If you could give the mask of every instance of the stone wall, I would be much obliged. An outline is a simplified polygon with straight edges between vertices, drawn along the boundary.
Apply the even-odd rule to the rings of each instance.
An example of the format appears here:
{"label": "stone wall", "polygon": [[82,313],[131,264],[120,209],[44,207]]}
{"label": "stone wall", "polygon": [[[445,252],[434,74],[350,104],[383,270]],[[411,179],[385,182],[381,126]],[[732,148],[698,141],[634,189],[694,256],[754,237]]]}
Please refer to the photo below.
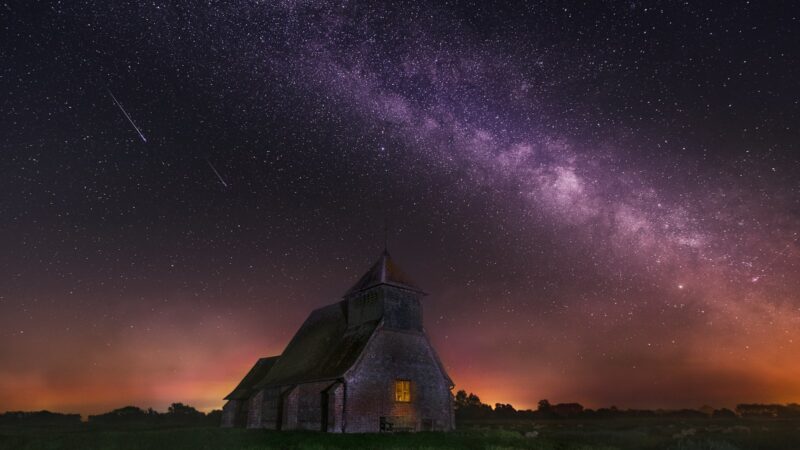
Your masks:
{"label": "stone wall", "polygon": [[[342,420],[343,389],[340,382],[324,381],[290,386],[266,388],[260,391],[250,399],[251,408],[259,407],[259,411],[253,411],[247,419],[247,428],[255,428],[278,429],[279,421],[281,430],[305,430],[322,431],[323,396],[327,396],[328,406],[328,431],[341,432]],[[227,410],[223,408],[223,419]]]}
{"label": "stone wall", "polygon": [[237,417],[241,410],[241,401],[237,400],[231,400],[226,402],[222,409],[221,427],[229,428],[237,426]]}
{"label": "stone wall", "polygon": [[420,301],[422,295],[418,292],[385,285],[381,285],[353,295],[346,300],[347,308],[347,321],[349,327],[355,327],[366,322],[383,319],[387,326],[392,328],[422,331],[422,309]]}
{"label": "stone wall", "polygon": [[342,433],[343,421],[344,386],[341,382],[337,382],[329,387],[326,392],[328,396],[328,418],[327,429],[323,431],[338,433]]}
{"label": "stone wall", "polygon": [[[411,431],[432,430],[453,430],[452,399],[449,383],[439,367],[433,349],[422,332],[391,329],[381,325],[365,349],[359,362],[346,376],[346,391],[344,409],[344,432],[380,432],[380,417],[394,424],[396,428],[407,428]],[[411,403],[396,402],[394,395],[394,382],[399,379],[411,380]]]}
{"label": "stone wall", "polygon": [[[296,386],[291,394],[288,398],[289,402],[286,403],[285,416],[285,429],[322,431],[323,400],[323,396],[327,396],[328,406],[328,416],[330,425],[331,398],[328,389],[332,384],[331,380],[321,382],[305,383]],[[333,406],[335,407],[335,393]]]}
{"label": "stone wall", "polygon": [[420,302],[421,294],[412,291],[386,286],[382,286],[378,288],[382,291],[381,297],[383,298],[383,320],[386,327],[389,328],[422,331],[422,308]]}
{"label": "stone wall", "polygon": [[263,406],[264,390],[260,390],[249,399],[247,414],[247,428],[262,428],[262,414]]}
{"label": "stone wall", "polygon": [[346,299],[346,305],[347,323],[349,327],[355,327],[367,322],[380,320],[383,313],[382,292],[378,289],[373,289],[353,295]]}
{"label": "stone wall", "polygon": [[279,406],[281,390],[278,388],[266,388],[263,392],[262,410],[261,417],[261,423],[260,427],[273,430],[277,429],[279,414],[278,410]]}
{"label": "stone wall", "polygon": [[282,394],[282,404],[279,406],[281,418],[281,430],[292,430],[297,429],[299,400],[299,391],[295,386],[286,390]]}

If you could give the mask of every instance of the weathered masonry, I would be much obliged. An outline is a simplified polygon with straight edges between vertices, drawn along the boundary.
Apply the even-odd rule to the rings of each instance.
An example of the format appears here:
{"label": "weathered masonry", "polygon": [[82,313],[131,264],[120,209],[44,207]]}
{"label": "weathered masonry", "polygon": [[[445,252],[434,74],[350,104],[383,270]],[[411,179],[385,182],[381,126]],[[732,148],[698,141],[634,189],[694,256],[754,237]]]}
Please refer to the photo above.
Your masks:
{"label": "weathered masonry", "polygon": [[451,430],[454,426],[452,392],[453,385],[423,329],[421,298],[425,295],[395,264],[386,250],[380,258],[340,301],[313,311],[300,328],[281,355],[259,359],[235,389],[226,398],[227,402],[223,408],[223,426],[291,430],[316,430],[347,433],[393,431]]}

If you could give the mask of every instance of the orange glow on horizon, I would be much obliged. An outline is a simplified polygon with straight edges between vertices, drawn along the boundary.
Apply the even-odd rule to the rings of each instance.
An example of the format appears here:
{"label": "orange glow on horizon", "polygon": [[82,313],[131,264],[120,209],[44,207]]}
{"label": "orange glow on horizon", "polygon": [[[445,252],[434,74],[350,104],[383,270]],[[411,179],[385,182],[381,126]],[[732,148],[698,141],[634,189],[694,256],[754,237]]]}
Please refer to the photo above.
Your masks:
{"label": "orange glow on horizon", "polygon": [[[620,408],[695,408],[706,403],[715,407],[732,407],[739,403],[788,403],[800,401],[800,380],[791,375],[800,372],[800,361],[792,356],[800,353],[800,327],[789,309],[765,306],[765,302],[754,302],[738,307],[715,310],[704,305],[703,323],[667,334],[662,331],[629,342],[624,329],[599,329],[579,340],[554,340],[563,329],[579,330],[585,314],[595,313],[591,308],[575,309],[558,320],[532,328],[503,316],[481,316],[483,327],[477,333],[468,323],[426,325],[430,338],[458,389],[477,394],[486,404],[509,403],[518,409],[536,409],[538,401],[545,398],[552,403],[577,402],[589,408],[616,406]],[[227,395],[259,357],[279,354],[311,308],[294,309],[291,320],[242,313],[240,319],[226,318],[212,328],[200,324],[210,320],[190,304],[176,306],[175,316],[189,317],[189,325],[173,326],[169,316],[148,322],[151,333],[134,328],[100,330],[92,337],[65,335],[55,341],[62,352],[55,352],[48,341],[30,340],[13,347],[16,353],[0,376],[0,405],[7,410],[42,410],[95,414],[130,405],[163,411],[173,402],[183,402],[204,411],[221,408]],[[426,317],[438,317],[448,313],[449,295],[442,295],[426,305]],[[521,329],[518,339],[508,340],[509,329]],[[763,321],[770,321],[771,328],[757,326]],[[505,328],[493,324],[510,321]]]}

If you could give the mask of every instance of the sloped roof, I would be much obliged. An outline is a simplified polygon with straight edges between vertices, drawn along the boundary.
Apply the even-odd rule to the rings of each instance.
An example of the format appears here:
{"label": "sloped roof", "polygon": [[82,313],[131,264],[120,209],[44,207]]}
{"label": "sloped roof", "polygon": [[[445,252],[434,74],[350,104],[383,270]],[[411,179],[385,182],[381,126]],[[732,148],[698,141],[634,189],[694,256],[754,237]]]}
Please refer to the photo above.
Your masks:
{"label": "sloped roof", "polygon": [[442,362],[434,348],[427,334],[423,334],[424,337],[427,343],[433,357],[436,363],[444,377],[449,383],[451,390],[455,385],[444,366]]}
{"label": "sloped roof", "polygon": [[[272,361],[269,368],[254,375],[255,381],[247,385],[250,391],[265,387],[335,379],[343,376],[349,370],[359,357],[378,325],[380,320],[369,321],[359,325],[348,327],[346,313],[346,299],[339,302],[314,310],[306,320],[289,343],[281,356]],[[385,284],[424,293],[393,261],[385,250],[379,259],[359,281],[344,296],[376,286]],[[251,374],[249,372],[241,384],[245,384]]]}
{"label": "sloped roof", "polygon": [[360,280],[345,293],[345,296],[379,285],[384,284],[390,285],[423,293],[422,289],[417,286],[397,265],[392,259],[387,250],[384,250],[377,262],[362,276]]}
{"label": "sloped roof", "polygon": [[380,321],[368,322],[359,326],[348,328],[346,319],[344,302],[339,302],[313,311],[287,346],[282,355],[267,374],[254,388],[259,388],[271,385],[281,385],[339,378],[351,367],[360,355]]}
{"label": "sloped roof", "polygon": [[227,400],[236,400],[245,399],[249,397],[255,385],[266,376],[280,356],[273,356],[259,359],[233,391],[229,395],[224,398]]}

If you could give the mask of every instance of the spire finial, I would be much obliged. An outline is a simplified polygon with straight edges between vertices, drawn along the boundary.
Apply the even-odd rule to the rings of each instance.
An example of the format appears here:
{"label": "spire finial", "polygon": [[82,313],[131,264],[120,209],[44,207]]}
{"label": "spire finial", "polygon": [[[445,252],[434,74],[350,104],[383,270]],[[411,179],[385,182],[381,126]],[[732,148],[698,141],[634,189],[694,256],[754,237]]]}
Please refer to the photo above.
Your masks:
{"label": "spire finial", "polygon": [[[381,145],[380,149],[383,154],[384,173],[385,181],[382,185],[383,194],[383,198],[387,199],[389,195],[389,187],[390,183],[389,170],[389,154],[385,145]],[[384,236],[384,249],[383,253],[388,255],[388,207],[387,202],[383,202]],[[381,135],[384,135],[385,129],[381,128]]]}
{"label": "spire finial", "polygon": [[384,253],[388,253],[388,220],[385,216],[384,219]]}

